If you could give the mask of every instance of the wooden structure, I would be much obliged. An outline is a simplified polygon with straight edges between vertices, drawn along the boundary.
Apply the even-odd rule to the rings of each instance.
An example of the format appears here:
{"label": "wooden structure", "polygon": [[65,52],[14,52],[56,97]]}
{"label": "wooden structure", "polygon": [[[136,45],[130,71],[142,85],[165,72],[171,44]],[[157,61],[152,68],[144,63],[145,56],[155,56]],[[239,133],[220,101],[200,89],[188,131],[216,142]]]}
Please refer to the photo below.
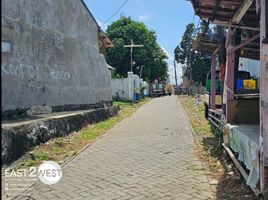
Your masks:
{"label": "wooden structure", "polygon": [[106,49],[112,47],[113,45],[112,43],[104,31],[102,31],[99,27],[98,33],[99,45],[99,49],[100,53],[102,53],[106,58]]}
{"label": "wooden structure", "polygon": [[[263,199],[268,199],[268,0],[226,0],[222,1],[218,0],[191,0],[195,13],[203,20],[207,20],[208,23],[213,22],[220,26],[228,27],[228,32],[225,43],[226,53],[226,62],[221,61],[221,69],[224,73],[224,80],[223,103],[226,122],[232,125],[238,122],[240,124],[253,124],[247,125],[243,127],[251,127],[254,131],[247,133],[248,138],[248,142],[253,141],[252,135],[257,134],[258,139],[254,141],[258,151],[256,157],[257,165],[254,166],[258,174],[258,183],[255,185],[250,185],[257,196],[262,196]],[[239,57],[243,57],[258,60],[260,60],[260,91],[249,94],[238,94],[236,85],[237,83]],[[248,176],[238,162],[235,162],[245,179],[256,178],[251,174]],[[242,111],[246,109],[256,108],[256,112],[251,111],[246,118]],[[224,146],[233,159],[237,161],[234,156],[227,143],[222,146]],[[238,135],[243,133],[243,129],[238,125],[235,129]],[[213,72],[215,68],[214,55],[213,55],[211,68]],[[211,100],[215,102],[215,97],[213,90]],[[257,119],[249,118],[254,115],[257,116]],[[224,45],[219,45],[218,51]],[[243,105],[239,109],[238,105]],[[245,147],[244,151],[249,150]],[[214,54],[218,53],[215,50]],[[251,103],[249,107],[248,102]],[[213,79],[216,80],[214,75]]]}
{"label": "wooden structure", "polygon": [[216,38],[212,37],[212,39],[207,33],[203,35],[204,34],[199,33],[197,37],[196,38],[192,40],[192,47],[195,49],[208,52],[212,52],[211,53],[215,51],[215,50],[218,46],[218,42]]}
{"label": "wooden structure", "polygon": [[[198,33],[197,37],[196,38],[192,40],[192,48],[201,51],[205,53],[211,54],[211,69],[210,69],[211,91],[209,92],[205,92],[205,116],[207,120],[211,123],[214,130],[219,129],[220,129],[221,124],[222,126],[221,119],[223,114],[221,110],[216,108],[221,108],[222,102],[222,94],[221,96],[222,90],[221,92],[217,94],[215,86],[216,84],[216,73],[217,57],[220,58],[222,54],[226,55],[225,54],[226,49],[220,50],[222,45],[219,41],[223,40],[225,39],[223,29],[221,29],[217,31],[216,37],[211,36],[209,33]],[[219,59],[220,65],[221,66],[225,68],[225,63],[226,59]],[[222,89],[222,85],[221,83],[221,87]]]}

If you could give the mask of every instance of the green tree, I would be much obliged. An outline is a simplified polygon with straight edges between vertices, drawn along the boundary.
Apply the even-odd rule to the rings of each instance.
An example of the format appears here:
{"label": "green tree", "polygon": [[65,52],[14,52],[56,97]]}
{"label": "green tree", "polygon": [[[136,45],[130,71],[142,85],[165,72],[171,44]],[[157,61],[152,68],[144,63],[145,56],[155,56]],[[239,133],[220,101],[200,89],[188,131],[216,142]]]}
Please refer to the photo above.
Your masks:
{"label": "green tree", "polygon": [[175,56],[175,60],[179,63],[184,65],[184,64],[188,65],[188,62],[191,49],[192,51],[191,47],[192,39],[192,35],[194,31],[194,25],[195,24],[191,23],[186,26],[186,29],[182,37],[182,41],[181,39],[180,45],[177,46],[174,51]]}
{"label": "green tree", "polygon": [[130,17],[126,17],[122,16],[120,19],[114,22],[108,27],[107,32],[108,37],[110,38],[113,44],[113,47],[108,49],[107,54],[107,62],[116,69],[115,74],[126,77],[128,71],[130,71],[130,48],[126,48],[123,46],[130,43],[132,38],[135,44],[141,44],[145,47],[137,48],[133,48],[133,60],[135,63],[133,66],[133,72],[136,74],[140,74],[141,65],[143,66],[142,73],[142,78],[148,81],[152,80],[158,75],[162,80],[166,80],[168,77],[168,66],[166,61],[167,57],[165,53],[159,45],[156,40],[156,35],[154,31],[148,30],[144,24],[134,21]]}
{"label": "green tree", "polygon": [[[187,65],[188,67],[186,71],[183,75],[189,79],[190,79],[190,65],[191,63],[192,73],[192,80],[193,80],[198,83],[201,82],[204,86],[206,79],[207,73],[209,72],[210,68],[210,59],[203,56],[203,52],[196,50],[195,51],[192,47],[192,36],[194,32],[195,31],[196,31],[195,27],[193,23],[191,23],[186,26],[186,29],[182,37],[182,39],[179,45],[174,49],[174,53],[176,62],[181,64],[183,65]],[[201,25],[201,29],[202,31],[202,27]]]}

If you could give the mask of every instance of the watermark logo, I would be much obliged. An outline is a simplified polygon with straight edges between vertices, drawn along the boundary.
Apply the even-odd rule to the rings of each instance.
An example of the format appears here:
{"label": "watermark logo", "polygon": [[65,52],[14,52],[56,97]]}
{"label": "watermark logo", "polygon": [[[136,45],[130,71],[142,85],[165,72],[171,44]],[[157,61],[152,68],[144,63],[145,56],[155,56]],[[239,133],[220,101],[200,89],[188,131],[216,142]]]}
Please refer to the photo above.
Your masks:
{"label": "watermark logo", "polygon": [[39,180],[45,184],[50,185],[52,185],[58,183],[62,177],[63,174],[61,168],[59,164],[53,161],[45,161],[45,162],[41,164],[37,171],[38,176]]}
{"label": "watermark logo", "polygon": [[63,173],[61,168],[59,164],[53,161],[45,161],[39,166],[38,170],[36,167],[31,167],[28,169],[16,169],[18,170],[12,169],[6,169],[5,172],[5,177],[8,178],[34,178],[36,179],[37,178],[45,184],[50,185],[52,185],[58,183],[62,177]]}
{"label": "watermark logo", "polygon": [[59,182],[63,175],[62,169],[61,169],[60,165],[53,161],[45,161],[38,167],[40,168],[34,167],[30,167],[26,169],[5,169],[4,172],[4,177],[2,181],[4,190],[5,196],[16,196],[20,194],[21,192],[26,190],[30,191],[35,188],[33,187],[32,187],[38,180],[47,185],[51,185],[55,184]]}

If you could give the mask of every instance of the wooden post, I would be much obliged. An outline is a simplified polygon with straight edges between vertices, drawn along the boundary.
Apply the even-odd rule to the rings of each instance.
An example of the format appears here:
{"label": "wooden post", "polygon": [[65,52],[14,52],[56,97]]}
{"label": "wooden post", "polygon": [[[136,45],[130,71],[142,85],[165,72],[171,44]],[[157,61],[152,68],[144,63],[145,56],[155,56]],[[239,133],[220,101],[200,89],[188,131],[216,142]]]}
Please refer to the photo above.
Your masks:
{"label": "wooden post", "polygon": [[[233,123],[235,122],[236,110],[234,104],[234,96],[236,89],[236,81],[238,68],[239,58],[239,52],[236,52],[240,49],[234,50],[234,45],[238,45],[241,41],[241,30],[236,30],[235,33],[235,41],[231,43],[231,38],[229,37],[232,37],[230,33],[228,33],[228,37],[226,42],[227,46],[227,62],[225,78],[224,92],[224,96],[223,100],[226,101],[222,103],[226,103],[226,117],[227,123]],[[229,28],[228,32],[232,30],[230,25]],[[234,34],[234,32],[231,33]]]}
{"label": "wooden post", "polygon": [[215,88],[216,82],[216,56],[217,55],[213,54],[211,56],[211,88],[210,99],[211,109],[215,110],[215,106],[216,90],[216,86]]}
{"label": "wooden post", "polygon": [[230,52],[230,51],[232,48],[232,44],[231,39],[233,32],[231,26],[232,24],[230,20],[227,36],[225,46],[227,50],[227,60],[226,64],[224,81],[223,98],[223,111],[224,111],[227,122],[228,123],[232,123],[234,118],[233,115],[233,108],[232,104],[234,97],[234,66],[235,56],[234,52]]}
{"label": "wooden post", "polygon": [[[224,81],[225,73],[226,57],[226,51],[225,42],[224,31],[223,27],[218,25],[217,28],[218,40],[218,44],[220,48],[219,49],[219,55],[220,71],[220,78],[221,84],[220,82],[221,90],[221,95],[223,99],[223,91]],[[221,103],[223,103],[222,101]]]}
{"label": "wooden post", "polygon": [[260,156],[260,181],[261,191],[264,196],[264,200],[268,200],[268,4],[267,0],[261,0],[261,22],[260,53],[261,66],[260,83],[260,143],[261,147]]}
{"label": "wooden post", "polygon": [[[238,76],[239,64],[240,50],[239,48],[236,52],[235,50],[235,58],[234,73],[234,92],[237,93],[237,80]],[[235,46],[238,46],[241,42],[241,29],[236,29],[235,40]]]}
{"label": "wooden post", "polygon": [[234,52],[230,53],[228,53],[228,50],[231,49],[231,45],[230,43],[227,49],[227,63],[225,76],[224,95],[227,96],[223,98],[225,99],[226,98],[225,102],[222,103],[226,103],[226,117],[227,123],[233,123],[234,119],[234,108],[233,104],[234,96],[234,76],[235,58],[235,54]]}

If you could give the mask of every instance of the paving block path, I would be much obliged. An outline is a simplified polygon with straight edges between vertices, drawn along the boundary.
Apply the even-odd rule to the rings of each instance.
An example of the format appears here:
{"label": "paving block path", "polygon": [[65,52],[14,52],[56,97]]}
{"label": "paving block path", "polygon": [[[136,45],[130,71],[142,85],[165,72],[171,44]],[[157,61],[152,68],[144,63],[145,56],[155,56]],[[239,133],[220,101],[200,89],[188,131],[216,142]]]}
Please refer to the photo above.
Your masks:
{"label": "paving block path", "polygon": [[49,199],[62,199],[66,200],[70,199],[74,200],[83,199],[91,200],[130,199],[169,200],[173,199],[180,200],[198,200],[213,199],[211,190],[200,161],[194,153],[196,149],[193,136],[182,108],[176,96],[167,96],[154,99],[142,107],[130,117],[124,120],[110,130],[102,137],[65,165],[63,167],[63,177],[60,182],[52,186],[47,186],[40,182],[28,191],[14,199],[34,199],[38,200]]}

